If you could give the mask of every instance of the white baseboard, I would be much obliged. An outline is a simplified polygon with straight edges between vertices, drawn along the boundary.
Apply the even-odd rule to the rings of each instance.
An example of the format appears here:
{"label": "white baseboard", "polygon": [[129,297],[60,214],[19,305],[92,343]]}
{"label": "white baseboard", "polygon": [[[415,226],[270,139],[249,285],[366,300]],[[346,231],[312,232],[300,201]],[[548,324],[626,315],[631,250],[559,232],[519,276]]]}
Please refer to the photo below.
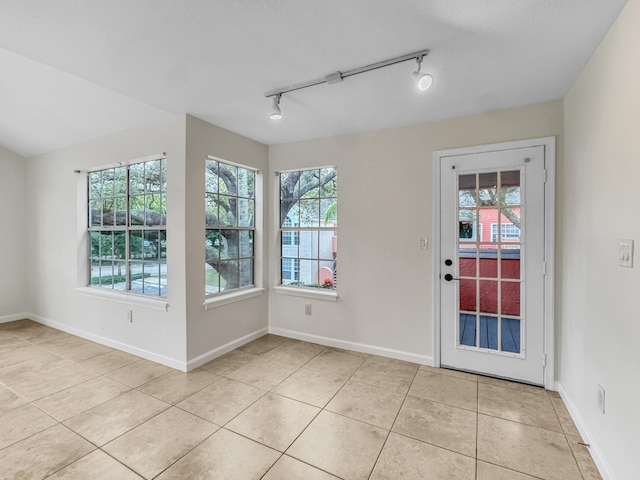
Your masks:
{"label": "white baseboard", "polygon": [[187,364],[188,372],[218,357],[263,336],[268,333],[267,328],[263,328],[219,347],[188,361]]}
{"label": "white baseboard", "polygon": [[584,442],[589,445],[589,451],[603,479],[604,480],[616,480],[608,463],[604,457],[601,450],[591,434],[582,417],[566,391],[560,382],[556,382],[557,390],[566,406]]}
{"label": "white baseboard", "polygon": [[22,313],[15,314],[3,316],[0,317],[0,323],[5,323],[15,321],[17,320],[28,319],[30,318],[28,313],[24,312]]}
{"label": "white baseboard", "polygon": [[269,327],[269,333],[286,337],[310,342],[326,346],[344,349],[387,357],[428,366],[433,366],[433,357],[427,356],[365,344],[347,341],[326,337],[303,333],[286,329],[273,327]]}
{"label": "white baseboard", "polygon": [[33,314],[26,314],[26,318],[62,331],[97,343],[117,349],[178,370],[186,372],[188,366],[187,362],[170,358],[123,343],[107,338],[51,320],[41,316]]}

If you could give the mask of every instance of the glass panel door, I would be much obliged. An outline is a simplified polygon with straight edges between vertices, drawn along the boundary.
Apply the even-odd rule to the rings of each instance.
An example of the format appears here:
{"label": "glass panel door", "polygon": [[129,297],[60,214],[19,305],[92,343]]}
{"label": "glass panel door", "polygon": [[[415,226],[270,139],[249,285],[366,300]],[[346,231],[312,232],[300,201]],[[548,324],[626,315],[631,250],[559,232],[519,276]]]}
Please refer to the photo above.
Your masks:
{"label": "glass panel door", "polygon": [[521,327],[521,238],[522,216],[520,188],[521,170],[509,170],[458,175],[458,201],[457,214],[459,226],[458,251],[459,280],[458,307],[459,317],[457,339],[457,348],[484,350],[491,353],[521,354],[524,331]]}

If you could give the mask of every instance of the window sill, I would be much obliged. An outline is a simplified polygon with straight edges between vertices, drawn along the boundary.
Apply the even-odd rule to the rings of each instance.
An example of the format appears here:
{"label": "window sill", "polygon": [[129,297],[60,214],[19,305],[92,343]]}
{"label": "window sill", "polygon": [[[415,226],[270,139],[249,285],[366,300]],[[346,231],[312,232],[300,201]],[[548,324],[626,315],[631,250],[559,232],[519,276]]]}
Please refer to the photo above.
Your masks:
{"label": "window sill", "polygon": [[264,288],[255,287],[245,290],[238,291],[212,297],[206,299],[203,305],[205,310],[208,310],[240,301],[259,296],[264,292]]}
{"label": "window sill", "polygon": [[75,291],[81,294],[129,305],[136,306],[165,311],[168,311],[169,304],[165,299],[139,296],[134,294],[124,293],[117,291],[107,290],[95,287],[80,287],[75,289]]}
{"label": "window sill", "polygon": [[317,299],[318,300],[331,301],[336,302],[338,297],[337,291],[322,291],[322,289],[315,289],[296,287],[276,286],[278,287],[273,287],[273,291],[278,294],[294,296]]}

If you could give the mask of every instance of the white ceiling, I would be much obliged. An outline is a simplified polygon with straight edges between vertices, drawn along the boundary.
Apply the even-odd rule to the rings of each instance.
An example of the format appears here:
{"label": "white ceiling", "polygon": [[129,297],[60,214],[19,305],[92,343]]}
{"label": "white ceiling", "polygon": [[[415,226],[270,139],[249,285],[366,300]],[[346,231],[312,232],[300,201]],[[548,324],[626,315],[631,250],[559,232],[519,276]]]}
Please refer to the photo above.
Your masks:
{"label": "white ceiling", "polygon": [[[271,144],[405,125],[562,98],[614,21],[627,0],[90,0],[0,0],[0,145],[27,157],[181,113],[187,113],[261,142]],[[265,92],[427,48],[431,50],[422,67],[435,77],[433,88],[422,94],[413,87],[411,73],[417,65],[410,61],[352,77],[334,85],[321,85],[282,96],[283,117],[279,122],[268,119],[269,102],[264,96]]]}

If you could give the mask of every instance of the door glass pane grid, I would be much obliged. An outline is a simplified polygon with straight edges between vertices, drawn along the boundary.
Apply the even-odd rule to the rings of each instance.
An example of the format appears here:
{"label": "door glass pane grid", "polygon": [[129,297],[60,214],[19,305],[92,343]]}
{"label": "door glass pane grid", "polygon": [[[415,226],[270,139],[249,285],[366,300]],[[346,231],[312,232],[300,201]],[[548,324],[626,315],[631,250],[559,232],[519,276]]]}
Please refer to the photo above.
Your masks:
{"label": "door glass pane grid", "polygon": [[522,351],[524,330],[522,326],[520,298],[521,294],[520,269],[521,235],[520,170],[458,175],[458,215],[459,225],[458,248],[458,278],[459,318],[456,343],[458,348],[473,349],[495,354],[523,355]]}

